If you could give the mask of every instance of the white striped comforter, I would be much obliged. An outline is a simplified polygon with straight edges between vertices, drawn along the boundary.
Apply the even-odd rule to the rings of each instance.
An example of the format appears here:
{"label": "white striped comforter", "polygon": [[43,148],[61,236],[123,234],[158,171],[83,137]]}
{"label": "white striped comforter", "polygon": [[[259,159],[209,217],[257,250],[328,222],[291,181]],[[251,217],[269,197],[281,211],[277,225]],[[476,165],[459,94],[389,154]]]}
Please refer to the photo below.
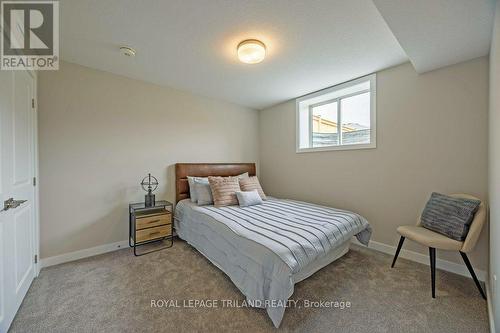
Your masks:
{"label": "white striped comforter", "polygon": [[275,253],[290,267],[291,271],[295,273],[316,259],[326,254],[355,235],[362,244],[368,245],[372,230],[366,219],[356,213],[297,201],[271,198],[260,205],[245,207],[233,206],[217,208],[211,206],[197,207],[197,211],[206,214],[228,226],[232,231],[241,236],[252,240],[266,247]]}

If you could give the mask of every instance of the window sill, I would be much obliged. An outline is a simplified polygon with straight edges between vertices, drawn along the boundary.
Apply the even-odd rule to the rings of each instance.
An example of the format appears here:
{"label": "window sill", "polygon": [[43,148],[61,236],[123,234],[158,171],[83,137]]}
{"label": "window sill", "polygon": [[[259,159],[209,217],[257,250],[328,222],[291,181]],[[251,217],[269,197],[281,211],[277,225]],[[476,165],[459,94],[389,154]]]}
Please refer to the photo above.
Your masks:
{"label": "window sill", "polygon": [[369,144],[355,144],[351,145],[333,146],[320,147],[310,148],[298,148],[296,149],[296,153],[308,153],[315,152],[336,151],[354,150],[365,149],[375,149],[376,147],[376,143],[371,143]]}

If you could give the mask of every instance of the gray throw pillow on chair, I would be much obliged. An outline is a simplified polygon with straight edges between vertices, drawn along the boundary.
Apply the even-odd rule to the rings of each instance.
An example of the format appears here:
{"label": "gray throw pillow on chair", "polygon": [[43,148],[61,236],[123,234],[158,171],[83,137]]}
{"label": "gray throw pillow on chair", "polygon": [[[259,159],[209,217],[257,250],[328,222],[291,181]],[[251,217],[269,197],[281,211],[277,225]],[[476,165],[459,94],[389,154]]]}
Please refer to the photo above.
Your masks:
{"label": "gray throw pillow on chair", "polygon": [[479,207],[481,201],[472,199],[452,197],[434,192],[428,201],[421,216],[421,222],[422,226],[433,231],[437,232],[457,241],[464,241],[466,237],[475,214]]}

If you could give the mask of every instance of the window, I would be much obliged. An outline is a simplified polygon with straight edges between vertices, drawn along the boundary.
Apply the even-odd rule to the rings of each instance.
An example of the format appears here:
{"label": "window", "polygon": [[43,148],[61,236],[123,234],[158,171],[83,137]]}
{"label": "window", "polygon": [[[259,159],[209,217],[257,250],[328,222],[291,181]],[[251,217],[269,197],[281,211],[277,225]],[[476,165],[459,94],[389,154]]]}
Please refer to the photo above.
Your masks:
{"label": "window", "polygon": [[303,152],[327,150],[338,150],[372,148],[376,148],[376,76],[374,74],[338,85],[300,98],[296,100],[297,142],[297,152]]}

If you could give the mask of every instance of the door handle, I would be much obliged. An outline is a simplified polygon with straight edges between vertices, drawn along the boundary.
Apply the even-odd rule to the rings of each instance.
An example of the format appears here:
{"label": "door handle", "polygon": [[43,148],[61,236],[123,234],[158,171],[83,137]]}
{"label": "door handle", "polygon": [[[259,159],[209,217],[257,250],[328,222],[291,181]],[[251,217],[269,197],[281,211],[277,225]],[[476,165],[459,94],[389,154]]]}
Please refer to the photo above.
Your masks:
{"label": "door handle", "polygon": [[4,206],[2,210],[0,210],[0,212],[9,210],[10,209],[14,209],[21,205],[22,204],[28,200],[15,200],[12,198],[7,199],[9,200],[4,201]]}

